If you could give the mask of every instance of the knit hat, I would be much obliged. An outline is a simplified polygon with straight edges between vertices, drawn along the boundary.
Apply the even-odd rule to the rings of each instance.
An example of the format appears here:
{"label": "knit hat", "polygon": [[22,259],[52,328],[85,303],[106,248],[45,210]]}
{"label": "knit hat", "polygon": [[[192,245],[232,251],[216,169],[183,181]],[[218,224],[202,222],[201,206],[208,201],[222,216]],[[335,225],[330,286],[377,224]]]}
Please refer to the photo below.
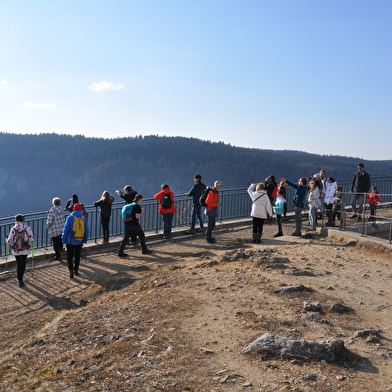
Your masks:
{"label": "knit hat", "polygon": [[78,203],[77,203],[73,205],[73,211],[82,211],[82,205]]}

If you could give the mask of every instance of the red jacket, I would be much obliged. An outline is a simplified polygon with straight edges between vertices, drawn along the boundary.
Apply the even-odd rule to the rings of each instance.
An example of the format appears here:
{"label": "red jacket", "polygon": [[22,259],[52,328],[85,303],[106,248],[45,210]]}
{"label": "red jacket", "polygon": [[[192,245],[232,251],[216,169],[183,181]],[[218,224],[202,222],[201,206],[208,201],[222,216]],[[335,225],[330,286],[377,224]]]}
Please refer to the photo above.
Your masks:
{"label": "red jacket", "polygon": [[[170,191],[170,188],[166,188],[154,195],[154,199],[156,199],[160,200],[160,202],[158,210],[159,213],[173,213],[177,210],[176,209],[174,205],[174,193]],[[170,193],[170,197],[172,201],[171,207],[168,209],[163,209],[162,206],[162,199],[164,194],[167,194],[165,193]]]}
{"label": "red jacket", "polygon": [[378,194],[370,193],[367,197],[369,205],[377,205],[380,201],[380,196]]}

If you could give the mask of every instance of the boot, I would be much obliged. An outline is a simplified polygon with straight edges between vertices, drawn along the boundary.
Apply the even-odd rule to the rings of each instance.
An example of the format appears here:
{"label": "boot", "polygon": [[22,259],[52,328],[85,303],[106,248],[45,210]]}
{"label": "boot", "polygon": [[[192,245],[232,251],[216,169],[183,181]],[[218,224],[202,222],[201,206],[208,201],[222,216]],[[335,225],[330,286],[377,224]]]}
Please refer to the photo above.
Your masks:
{"label": "boot", "polygon": [[283,235],[282,231],[279,231],[278,233],[274,235],[275,239],[277,237],[283,236]]}

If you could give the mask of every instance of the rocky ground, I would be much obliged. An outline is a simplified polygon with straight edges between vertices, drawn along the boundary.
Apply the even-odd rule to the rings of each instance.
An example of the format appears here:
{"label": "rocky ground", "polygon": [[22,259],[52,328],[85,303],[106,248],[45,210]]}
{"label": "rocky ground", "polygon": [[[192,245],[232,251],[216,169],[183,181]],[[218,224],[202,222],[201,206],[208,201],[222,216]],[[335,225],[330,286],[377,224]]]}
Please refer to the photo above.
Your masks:
{"label": "rocky ground", "polygon": [[[286,236],[275,239],[276,226],[266,225],[262,244],[251,244],[251,227],[243,223],[234,228],[218,228],[215,233],[217,244],[207,244],[203,235],[187,236],[177,233],[172,240],[149,242],[154,252],[151,256],[141,254],[140,249],[128,249],[128,259],[118,259],[114,249],[97,248],[95,254],[91,248],[81,263],[81,276],[69,280],[65,261],[42,262],[32,271],[27,271],[25,288],[19,288],[14,273],[0,276],[1,328],[0,391],[216,391],[392,391],[391,254],[390,249],[368,238],[348,237],[337,230],[298,237]],[[253,348],[246,355],[243,351],[246,345],[267,333],[301,344],[301,349],[286,352],[268,347]],[[310,347],[317,342],[337,340],[344,342],[344,349],[331,359],[322,348],[315,357]],[[284,224],[285,235],[293,231],[292,224]]]}

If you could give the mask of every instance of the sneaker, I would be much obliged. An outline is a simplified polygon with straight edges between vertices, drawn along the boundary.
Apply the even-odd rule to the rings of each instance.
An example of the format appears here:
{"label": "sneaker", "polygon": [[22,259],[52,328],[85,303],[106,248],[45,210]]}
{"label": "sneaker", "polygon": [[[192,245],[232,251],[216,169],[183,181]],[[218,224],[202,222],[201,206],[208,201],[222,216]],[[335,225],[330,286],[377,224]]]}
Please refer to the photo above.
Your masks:
{"label": "sneaker", "polygon": [[146,249],[142,251],[142,254],[149,254],[153,253],[153,250],[147,249]]}
{"label": "sneaker", "polygon": [[214,238],[210,238],[212,239],[207,239],[207,242],[210,243],[215,243],[216,241],[216,239]]}
{"label": "sneaker", "polygon": [[74,278],[74,274],[73,271],[70,271],[70,276],[69,274],[70,279],[73,279]]}
{"label": "sneaker", "polygon": [[195,229],[190,229],[184,232],[187,234],[195,234]]}
{"label": "sneaker", "polygon": [[357,218],[357,214],[353,214],[350,218],[351,219],[356,219]]}
{"label": "sneaker", "polygon": [[204,227],[200,227],[199,230],[200,233],[204,233],[205,232],[205,228]]}
{"label": "sneaker", "polygon": [[124,253],[120,253],[119,252],[118,257],[123,257],[121,258],[126,257],[128,256],[128,255]]}
{"label": "sneaker", "polygon": [[283,236],[283,233],[281,232],[279,232],[273,236],[276,238],[277,237]]}
{"label": "sneaker", "polygon": [[297,231],[294,232],[290,235],[295,236],[301,236],[301,232],[295,232]]}
{"label": "sneaker", "polygon": [[18,281],[19,287],[23,287],[24,285],[24,284],[23,280],[20,280]]}
{"label": "sneaker", "polygon": [[74,273],[75,276],[79,276],[79,274],[78,270],[75,270]]}

